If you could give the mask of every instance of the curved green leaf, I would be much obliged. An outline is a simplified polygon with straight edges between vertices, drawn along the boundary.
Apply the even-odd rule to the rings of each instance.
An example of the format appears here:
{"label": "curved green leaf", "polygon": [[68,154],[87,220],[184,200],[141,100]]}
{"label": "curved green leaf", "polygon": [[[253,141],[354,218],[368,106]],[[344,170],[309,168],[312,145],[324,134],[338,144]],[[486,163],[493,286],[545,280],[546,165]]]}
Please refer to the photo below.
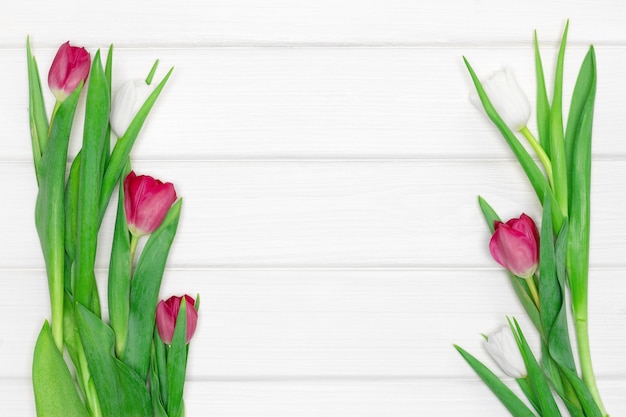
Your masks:
{"label": "curved green leaf", "polygon": [[454,345],[455,348],[494,394],[496,395],[501,402],[514,417],[535,417],[535,414],[525,405],[523,401],[516,396],[496,375],[477,359],[459,346]]}
{"label": "curved green leaf", "polygon": [[[499,130],[514,154],[528,178],[539,200],[542,204],[546,195],[556,203],[556,198],[550,187],[547,179],[524,147],[503,120],[494,108],[481,83],[467,59],[463,58],[486,113],[490,119]],[[555,210],[553,213],[553,226],[555,230],[559,230],[563,221],[563,217],[560,212]]]}
{"label": "curved green leaf", "polygon": [[90,417],[80,397],[73,379],[61,354],[55,345],[49,325],[46,320],[37,340],[34,353],[32,375],[37,417],[62,417],[67,416]]}
{"label": "curved green leaf", "polygon": [[152,417],[152,408],[149,393],[146,386],[146,380],[141,378],[131,369],[114,357],[114,337],[112,329],[90,311],[77,302],[76,307],[76,321],[91,377],[97,393],[100,406],[104,417],[132,416],[137,417]]}
{"label": "curved green leaf", "polygon": [[119,179],[136,139],[149,113],[173,71],[173,67],[158,85],[146,100],[129,126],[125,134],[117,140],[103,176],[99,205],[99,215],[100,221],[103,218],[114,188]]}
{"label": "curved green leaf", "polygon": [[141,254],[131,281],[130,304],[127,344],[122,359],[143,378],[147,378],[150,356],[150,352],[155,321],[156,308],[160,286],[170,248],[177,229],[183,199],[179,199],[170,209],[163,222],[159,228],[151,234]]}

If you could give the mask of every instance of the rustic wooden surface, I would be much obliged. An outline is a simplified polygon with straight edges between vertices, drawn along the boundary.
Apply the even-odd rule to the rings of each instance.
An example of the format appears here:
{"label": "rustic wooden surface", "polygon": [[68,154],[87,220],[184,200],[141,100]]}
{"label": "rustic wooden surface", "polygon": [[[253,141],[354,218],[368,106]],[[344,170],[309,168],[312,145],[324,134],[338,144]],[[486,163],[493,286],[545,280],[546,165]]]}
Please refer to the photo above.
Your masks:
{"label": "rustic wooden surface", "polygon": [[[132,155],[135,169],[173,182],[185,200],[180,227],[169,261],[162,294],[201,293],[203,308],[189,364],[186,398],[188,416],[242,417],[413,416],[506,415],[504,410],[451,347],[456,342],[487,361],[479,336],[495,329],[511,314],[520,317],[532,341],[537,341],[504,275],[489,257],[486,246],[488,236],[475,200],[483,194],[505,218],[541,210],[503,140],[467,99],[471,85],[460,57],[467,56],[481,77],[508,65],[534,101],[533,28],[538,30],[546,72],[552,75],[556,50],[566,18],[571,20],[565,75],[565,95],[571,91],[579,65],[590,43],[595,44],[598,66],[598,86],[594,138],[590,305],[594,363],[606,406],[613,416],[626,415],[626,215],[626,141],[623,134],[626,109],[626,4],[619,0],[543,1],[450,0],[437,2],[375,1],[196,0],[137,2],[117,0],[97,2],[27,0],[0,4],[0,117],[3,132],[0,171],[4,196],[0,224],[0,415],[34,416],[30,369],[35,336],[49,312],[46,282],[33,219],[36,186],[31,163],[28,132],[25,38],[29,34],[44,77],[58,45],[68,39],[93,51],[115,43],[114,88],[126,79],[144,77],[156,57],[162,62],[157,77],[175,65],[174,75],[153,111]],[[109,215],[103,229],[98,266],[103,288],[112,221]]]}

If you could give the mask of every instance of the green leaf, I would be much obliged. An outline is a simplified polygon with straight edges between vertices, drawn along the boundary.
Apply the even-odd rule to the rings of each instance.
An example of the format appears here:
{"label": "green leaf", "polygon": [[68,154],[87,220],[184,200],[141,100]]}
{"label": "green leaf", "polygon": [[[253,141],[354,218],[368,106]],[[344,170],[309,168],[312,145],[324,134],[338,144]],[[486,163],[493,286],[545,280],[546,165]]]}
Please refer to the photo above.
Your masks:
{"label": "green leaf", "polygon": [[71,165],[65,189],[65,248],[70,266],[75,259],[78,224],[79,187],[80,175],[81,154],[79,151]]}
{"label": "green leaf", "polygon": [[580,401],[580,405],[584,413],[585,417],[604,417],[585,383],[579,378],[577,374],[569,369],[564,368],[563,373],[568,380]]}
{"label": "green leaf", "polygon": [[[558,55],[552,104],[550,115],[550,155],[553,169],[554,191],[558,205],[553,207],[558,207],[565,218],[568,214],[568,183],[567,166],[566,162],[562,113],[562,98],[564,58],[569,21],[564,31]],[[559,231],[560,226],[554,230]]]}
{"label": "green leaf", "polygon": [[539,406],[535,397],[535,393],[527,378],[517,378],[516,380],[521,389],[533,407],[537,412],[541,412]]}
{"label": "green leaf", "polygon": [[528,373],[528,379],[530,384],[533,389],[537,403],[541,411],[540,415],[543,417],[560,417],[561,415],[542,369],[538,363],[528,344],[518,323],[514,320],[510,325],[516,339]]}
{"label": "green leaf", "polygon": [[[531,156],[503,120],[492,105],[477,76],[468,61],[464,58],[465,63],[469,72],[486,113],[491,120],[498,129],[509,146],[526,174],[539,200],[542,204],[546,195],[555,201],[557,201],[549,185],[548,181]],[[555,229],[559,230],[563,221],[563,217],[559,211],[553,211],[553,224]]]}
{"label": "green leaf", "polygon": [[145,80],[146,84],[150,85],[152,82],[154,76],[158,67],[159,61],[157,59],[151,68],[148,75]]}
{"label": "green leaf", "polygon": [[491,234],[493,234],[495,230],[494,224],[496,220],[502,222],[500,218],[492,207],[488,204],[486,200],[479,196],[478,199],[481,210],[486,221]]}
{"label": "green leaf", "polygon": [[100,58],[99,50],[93,60],[90,75],[90,80],[87,95],[79,180],[78,209],[78,228],[77,233],[75,267],[76,272],[73,293],[75,300],[96,314],[101,314],[95,308],[97,303],[92,299],[96,286],[94,267],[96,257],[98,234],[100,223],[98,216],[99,204],[99,193],[101,186],[101,169],[100,165],[109,122],[110,104],[109,87]]}
{"label": "green leaf", "polygon": [[[102,158],[100,164],[101,171],[100,174],[100,178],[104,177],[104,172],[109,162],[110,155],[111,151],[111,131],[110,124],[107,123],[107,130],[105,138],[103,145],[102,154]],[[110,45],[104,70],[105,78],[107,82],[108,89],[108,93],[110,98],[112,97],[112,93],[111,89],[112,83],[112,75],[113,53],[113,45]]]}
{"label": "green leaf", "polygon": [[575,371],[575,365],[569,338],[566,311],[565,289],[559,278],[557,264],[565,264],[565,242],[567,242],[567,222],[565,222],[557,240],[557,246],[559,253],[558,258],[555,248],[555,241],[550,222],[551,214],[551,207],[548,200],[543,206],[543,219],[540,236],[540,272],[539,289],[542,324],[546,335],[550,354],[560,365]]}
{"label": "green leaf", "polygon": [[493,392],[512,415],[516,417],[535,417],[535,414],[491,371],[477,359],[459,346],[453,345],[456,349],[488,387]]}
{"label": "green leaf", "polygon": [[537,96],[536,100],[537,108],[537,125],[539,136],[541,146],[549,157],[550,155],[550,105],[548,101],[542,62],[539,49],[536,30],[534,36],[535,67],[536,71],[537,87]]}
{"label": "green leaf", "polygon": [[181,415],[182,409],[183,397],[187,360],[186,327],[187,323],[186,316],[186,308],[187,302],[183,299],[181,302],[172,342],[167,354],[168,399],[167,406],[168,416],[173,417],[184,417]]}
{"label": "green leaf", "polygon": [[146,387],[146,380],[141,378],[131,369],[117,359],[113,354],[114,338],[113,331],[104,322],[83,306],[76,303],[76,319],[81,340],[91,376],[96,389],[100,406],[104,417],[130,416],[143,417],[141,416],[152,417],[152,408],[148,391]]}
{"label": "green leaf", "polygon": [[[126,345],[128,329],[128,323],[130,307],[130,293],[131,273],[132,267],[130,235],[127,224],[124,203],[124,191],[123,186],[119,187],[117,212],[110,260],[108,282],[108,300],[110,323],[115,333],[116,343],[115,343],[118,356],[122,355]],[[123,171],[127,174],[130,170],[130,162]]]}
{"label": "green leaf", "polygon": [[45,261],[51,300],[52,316],[52,333],[58,347],[62,350],[63,332],[63,305],[65,273],[65,208],[64,201],[66,166],[69,140],[75,112],[82,85],[81,83],[64,102],[59,105],[51,126],[47,145],[39,165],[40,180],[35,209],[35,221]]}
{"label": "green leaf", "polygon": [[105,171],[102,183],[102,190],[100,195],[99,212],[100,221],[103,218],[114,188],[119,179],[136,139],[148,115],[174,69],[172,68],[146,100],[129,126],[124,135],[117,140]]}
{"label": "green leaf", "polygon": [[572,298],[572,306],[577,318],[587,320],[587,298],[589,255],[590,217],[591,159],[591,145],[593,117],[596,87],[596,70],[594,48],[590,47],[581,67],[574,91],[572,101],[574,107],[570,113],[572,124],[568,129],[571,134],[571,161],[570,180],[571,184],[570,209],[570,218],[568,244],[569,275]]}
{"label": "green leaf", "polygon": [[27,62],[29,86],[29,117],[34,166],[38,183],[39,181],[39,164],[47,143],[49,126],[48,119],[43,98],[38,67],[35,59],[31,52],[30,40],[27,36],[26,50],[27,48]]}
{"label": "green leaf", "polygon": [[150,355],[150,349],[155,321],[156,308],[160,286],[170,248],[176,232],[182,203],[180,198],[171,208],[160,227],[151,234],[141,254],[131,281],[130,308],[127,345],[122,360],[138,373],[143,378],[147,377]]}
{"label": "green leaf", "polygon": [[158,383],[160,390],[158,394],[160,400],[159,404],[163,407],[163,409],[167,408],[168,394],[167,356],[167,347],[161,339],[156,328],[155,327],[153,339],[153,360],[152,364],[153,370],[157,375],[153,375],[154,380]]}
{"label": "green leaf", "polygon": [[34,353],[32,375],[37,417],[58,417],[63,416],[90,417],[80,397],[68,368],[61,354],[55,345],[49,325],[46,320],[37,340]]}

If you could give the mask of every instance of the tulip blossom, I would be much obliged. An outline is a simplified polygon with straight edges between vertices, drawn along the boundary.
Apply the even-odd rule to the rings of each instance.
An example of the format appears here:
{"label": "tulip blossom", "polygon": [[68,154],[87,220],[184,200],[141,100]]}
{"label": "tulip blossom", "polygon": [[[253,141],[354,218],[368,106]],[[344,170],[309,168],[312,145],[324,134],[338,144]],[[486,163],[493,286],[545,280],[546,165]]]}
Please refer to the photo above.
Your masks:
{"label": "tulip blossom", "polygon": [[48,85],[58,102],[64,101],[78,86],[81,82],[85,82],[88,76],[90,69],[90,55],[84,48],[70,46],[69,41],[60,46],[52,63],[48,76]]}
{"label": "tulip blossom", "polygon": [[498,263],[506,268],[515,275],[526,279],[532,277],[537,269],[539,260],[539,236],[537,228],[534,222],[529,216],[522,214],[519,218],[515,218],[503,223],[497,221],[494,223],[495,229],[489,244],[489,248],[493,257]]}
{"label": "tulip blossom", "polygon": [[[497,112],[511,130],[516,131],[522,130],[527,124],[530,117],[530,104],[526,96],[517,83],[511,71],[507,69],[495,72],[492,77],[482,82],[481,83],[489,99]],[[470,96],[470,101],[478,108],[483,110],[483,106],[477,93],[473,92]]]}
{"label": "tulip blossom", "polygon": [[123,136],[141,107],[154,89],[144,81],[138,79],[136,80],[130,80],[124,83],[116,92],[113,97],[111,105],[110,123],[112,129],[118,137]]}
{"label": "tulip blossom", "polygon": [[195,332],[198,318],[197,312],[195,309],[195,300],[187,294],[182,297],[173,296],[164,301],[162,300],[158,303],[156,311],[156,323],[159,335],[162,341],[167,344],[171,344],[173,337],[177,319],[182,300],[184,299],[186,303],[186,343],[189,343]]}
{"label": "tulip blossom", "polygon": [[137,176],[132,170],[126,178],[124,182],[124,206],[128,227],[131,233],[137,237],[143,236],[151,233],[159,227],[163,221],[168,211],[177,198],[173,183],[164,183],[152,177],[143,175]]}
{"label": "tulip blossom", "polygon": [[497,331],[489,335],[484,344],[485,349],[505,374],[513,378],[526,378],[527,372],[523,358],[511,329],[509,326],[503,326]]}

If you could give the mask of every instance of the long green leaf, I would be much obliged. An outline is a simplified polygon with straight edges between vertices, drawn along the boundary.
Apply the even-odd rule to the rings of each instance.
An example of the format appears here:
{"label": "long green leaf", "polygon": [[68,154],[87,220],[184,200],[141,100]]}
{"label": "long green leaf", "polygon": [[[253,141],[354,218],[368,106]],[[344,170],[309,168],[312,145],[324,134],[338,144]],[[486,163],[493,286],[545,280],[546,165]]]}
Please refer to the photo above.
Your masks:
{"label": "long green leaf", "polygon": [[535,414],[491,371],[477,359],[459,346],[453,345],[456,349],[484,382],[487,386],[497,397],[512,415],[516,417],[535,417]]}
{"label": "long green leaf", "polygon": [[105,417],[131,416],[138,417],[152,417],[152,408],[148,391],[146,387],[146,380],[141,378],[131,369],[117,359],[113,353],[114,338],[112,330],[100,319],[82,305],[76,303],[76,318],[78,329],[92,379],[96,389],[101,409]]}
{"label": "long green leaf", "polygon": [[181,413],[183,409],[183,395],[186,371],[187,359],[186,328],[187,322],[186,318],[187,302],[183,299],[181,302],[174,333],[171,345],[167,354],[168,401],[167,404],[168,417],[183,417]]}
{"label": "long green leaf", "polygon": [[79,180],[78,213],[75,268],[76,272],[73,293],[75,300],[96,314],[101,314],[94,307],[98,304],[92,299],[96,285],[94,268],[96,257],[98,234],[100,224],[98,216],[99,204],[99,193],[101,185],[101,169],[102,153],[109,123],[110,103],[109,88],[98,51],[94,57],[91,69],[89,86],[87,94]]}
{"label": "long green leaf", "polygon": [[45,260],[51,300],[52,314],[52,333],[58,348],[62,349],[63,333],[63,306],[65,271],[65,208],[64,201],[66,165],[69,140],[75,112],[82,84],[59,106],[51,126],[47,145],[39,165],[40,178],[35,210],[35,222]]}
{"label": "long green leaf", "polygon": [[555,240],[549,220],[552,208],[547,201],[543,211],[543,223],[541,228],[540,257],[540,280],[539,285],[541,316],[544,329],[548,339],[547,341],[550,351],[550,355],[562,366],[575,371],[575,364],[571,347],[567,324],[565,290],[558,273],[559,266],[565,263],[565,245],[567,241],[567,221],[564,225],[557,239],[555,249]]}
{"label": "long green leaf", "polygon": [[[516,157],[527,176],[540,202],[543,204],[544,197],[547,195],[556,202],[556,199],[550,188],[548,181],[527,151],[497,112],[490,101],[481,83],[467,59],[463,58],[472,79],[479,97],[487,115],[499,130]],[[553,211],[553,225],[555,230],[559,230],[563,221],[563,217],[559,211]]]}
{"label": "long green leaf", "polygon": [[76,255],[76,246],[78,226],[79,187],[80,183],[80,175],[81,153],[80,150],[72,162],[70,169],[65,189],[65,248],[68,259],[68,266],[71,268]]}
{"label": "long green leaf", "polygon": [[90,417],[79,395],[69,370],[61,354],[55,345],[48,322],[45,322],[37,340],[34,353],[32,375],[37,417],[58,417],[63,416]]}
{"label": "long green leaf", "polygon": [[550,115],[550,155],[552,164],[554,184],[554,191],[558,204],[559,209],[565,218],[568,214],[568,196],[567,169],[565,152],[563,122],[562,117],[562,100],[564,59],[568,28],[569,21],[564,30],[557,60],[553,97]]}
{"label": "long green leaf", "polygon": [[103,217],[107,207],[114,188],[119,179],[136,139],[148,115],[174,69],[172,68],[146,100],[129,126],[123,137],[118,138],[111,155],[103,177],[101,195],[100,193],[99,214],[100,222]]}
{"label": "long green leaf", "polygon": [[27,62],[29,86],[29,116],[32,148],[34,165],[37,179],[39,181],[40,172],[39,171],[39,164],[47,143],[49,124],[42,93],[41,85],[38,67],[35,59],[31,51],[30,40],[27,36],[26,50],[27,48]]}
{"label": "long green leaf", "polygon": [[168,254],[176,232],[182,203],[180,198],[171,208],[160,227],[151,234],[141,254],[131,281],[130,306],[127,343],[122,360],[138,373],[143,379],[147,378],[153,332],[155,324],[155,316],[159,290]]}
{"label": "long green leaf", "polygon": [[584,413],[585,417],[603,417],[602,413],[584,382],[580,379],[576,373],[566,368],[562,371],[568,380],[576,394],[580,400],[580,405]]}
{"label": "long green leaf", "polygon": [[572,101],[574,108],[570,113],[570,118],[576,120],[576,124],[567,129],[573,131],[571,141],[571,162],[570,179],[571,183],[570,222],[568,245],[568,256],[570,285],[572,296],[572,305],[578,317],[587,319],[587,298],[589,255],[590,218],[591,153],[592,128],[596,86],[596,70],[594,50],[591,46],[582,64],[574,91]]}
{"label": "long green leaf", "polygon": [[543,68],[537,37],[537,34],[535,30],[534,37],[535,67],[536,73],[536,82],[537,86],[536,91],[537,95],[536,99],[537,109],[537,125],[541,146],[549,157],[550,153],[550,105],[548,101],[547,93]]}
{"label": "long green leaf", "polygon": [[[100,165],[101,170],[100,174],[100,178],[104,177],[104,172],[109,162],[110,155],[111,151],[111,131],[110,124],[108,124],[107,129],[106,138],[104,141],[102,152],[102,159]],[[105,76],[106,82],[107,80],[109,98],[113,97],[111,88],[112,84],[112,76],[113,54],[113,45],[110,45],[104,70]]]}
{"label": "long green leaf", "polygon": [[[122,355],[126,345],[128,329],[128,324],[130,305],[130,293],[131,273],[132,267],[130,235],[128,228],[124,206],[124,192],[123,187],[119,187],[117,212],[110,260],[108,282],[108,302],[110,323],[115,333],[116,343],[115,342],[117,355]],[[124,171],[127,174],[130,170],[130,164],[128,164]]]}
{"label": "long green leaf", "polygon": [[518,323],[514,320],[511,324],[511,328],[515,336],[528,373],[528,380],[534,391],[538,406],[541,410],[540,417],[560,417],[561,415],[543,371],[536,359],[526,340]]}

